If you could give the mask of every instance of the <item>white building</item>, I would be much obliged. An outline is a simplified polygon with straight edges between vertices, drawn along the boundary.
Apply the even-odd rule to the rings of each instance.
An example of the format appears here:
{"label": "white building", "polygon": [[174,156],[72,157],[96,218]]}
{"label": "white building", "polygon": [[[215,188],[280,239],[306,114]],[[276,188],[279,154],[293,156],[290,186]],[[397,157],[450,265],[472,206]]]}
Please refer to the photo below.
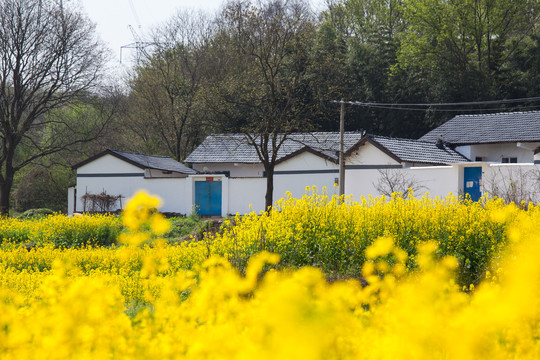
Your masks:
{"label": "white building", "polygon": [[89,211],[90,204],[84,200],[86,194],[96,195],[104,193],[113,196],[121,196],[119,200],[111,210],[122,208],[127,198],[131,197],[140,189],[144,189],[161,197],[163,201],[161,211],[166,212],[189,213],[192,208],[190,204],[192,191],[189,185],[192,179],[187,176],[196,174],[196,171],[168,157],[150,156],[110,150],[106,150],[72,167],[77,171],[77,186],[70,189],[68,213]]}
{"label": "white building", "polygon": [[540,111],[531,111],[527,112],[515,112],[488,114],[466,115],[458,115],[420,138],[421,141],[442,142],[452,147],[472,161],[483,162],[508,163],[528,163],[539,162],[540,158],[537,155],[540,145]]}

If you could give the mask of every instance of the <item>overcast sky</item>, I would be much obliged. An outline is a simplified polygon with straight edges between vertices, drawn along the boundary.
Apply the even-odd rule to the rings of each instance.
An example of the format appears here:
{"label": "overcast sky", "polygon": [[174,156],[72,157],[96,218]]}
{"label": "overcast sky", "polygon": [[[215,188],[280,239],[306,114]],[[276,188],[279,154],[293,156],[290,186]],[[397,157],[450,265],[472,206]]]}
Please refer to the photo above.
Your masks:
{"label": "overcast sky", "polygon": [[[214,13],[221,7],[223,0],[99,0],[71,0],[79,3],[97,27],[97,32],[110,49],[112,58],[111,65],[120,68],[130,66],[135,54],[135,49],[122,49],[122,65],[120,65],[120,47],[131,44],[135,41],[129,25],[140,35],[147,33],[155,26],[169,19],[178,9],[186,9],[201,10]],[[311,0],[316,4],[323,4],[325,0]]]}

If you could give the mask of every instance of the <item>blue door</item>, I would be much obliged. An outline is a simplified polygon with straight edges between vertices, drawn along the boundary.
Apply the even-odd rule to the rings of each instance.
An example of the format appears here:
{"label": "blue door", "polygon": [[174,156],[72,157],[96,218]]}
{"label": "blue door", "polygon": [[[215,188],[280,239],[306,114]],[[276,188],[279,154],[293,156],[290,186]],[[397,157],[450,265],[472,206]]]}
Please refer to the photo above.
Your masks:
{"label": "blue door", "polygon": [[222,182],[206,181],[195,181],[195,204],[197,208],[197,213],[200,215],[221,215],[222,191]]}
{"label": "blue door", "polygon": [[480,186],[482,175],[482,167],[464,167],[464,189],[465,194],[469,194],[472,201],[478,201],[481,196]]}

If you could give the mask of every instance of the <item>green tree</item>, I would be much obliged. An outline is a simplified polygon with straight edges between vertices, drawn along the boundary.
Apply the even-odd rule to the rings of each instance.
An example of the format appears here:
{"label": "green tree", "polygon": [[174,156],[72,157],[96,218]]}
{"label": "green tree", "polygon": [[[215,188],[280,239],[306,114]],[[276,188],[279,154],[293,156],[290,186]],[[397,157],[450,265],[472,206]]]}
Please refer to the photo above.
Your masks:
{"label": "green tree", "polygon": [[75,175],[71,168],[74,164],[78,163],[118,142],[118,134],[122,133],[121,129],[116,127],[120,110],[120,103],[123,97],[116,89],[110,89],[106,92],[102,91],[99,95],[86,95],[73,100],[71,104],[56,108],[43,116],[44,120],[37,124],[28,132],[28,139],[23,140],[18,148],[16,158],[18,162],[32,158],[34,154],[40,152],[44,149],[51,149],[50,153],[39,157],[34,157],[32,161],[19,170],[14,177],[12,200],[16,210],[20,211],[38,207],[47,207],[57,211],[64,211],[67,205],[66,188],[75,184]]}
{"label": "green tree", "polygon": [[[312,67],[316,81],[316,90],[321,103],[326,102],[322,116],[329,120],[324,128],[335,130],[337,126],[336,104],[329,104],[328,99],[337,100],[342,99],[366,102],[382,102],[389,103],[426,101],[422,83],[416,83],[414,73],[394,71],[400,44],[409,26],[403,17],[403,0],[344,0],[329,3],[329,7],[322,15],[322,24],[318,29]],[[386,108],[350,107],[347,111],[347,128],[357,130],[362,128],[374,133],[398,136],[418,136],[423,130],[423,113],[405,113]]]}
{"label": "green tree", "polygon": [[[405,69],[413,64],[420,65],[431,80],[432,89],[447,92],[452,100],[480,100],[509,96],[501,90],[508,79],[517,76],[512,72],[517,70],[511,63],[511,59],[516,56],[516,52],[522,51],[524,42],[529,42],[538,24],[540,5],[539,0],[459,0],[450,2],[441,0],[405,0],[404,5],[405,18],[410,25],[408,33],[401,43],[397,65]],[[441,83],[446,86],[435,86]]]}

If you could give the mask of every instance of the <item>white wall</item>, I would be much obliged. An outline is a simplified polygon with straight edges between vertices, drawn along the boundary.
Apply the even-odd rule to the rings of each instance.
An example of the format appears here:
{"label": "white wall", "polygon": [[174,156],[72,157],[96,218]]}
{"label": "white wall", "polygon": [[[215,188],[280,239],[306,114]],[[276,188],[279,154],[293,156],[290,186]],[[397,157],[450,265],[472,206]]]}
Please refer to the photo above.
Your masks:
{"label": "white wall", "polygon": [[[230,178],[228,182],[228,207],[226,211],[227,214],[235,214],[238,212],[242,214],[254,211],[258,212],[265,209],[266,178]],[[307,177],[303,175],[281,175],[274,178],[274,187],[273,198],[274,202],[286,196],[287,191],[291,192],[293,197],[302,197],[305,193],[306,186],[317,186],[318,191],[321,195],[323,186],[327,186],[327,192],[329,196],[338,195],[338,190],[333,185],[334,179],[326,175],[313,176]]]}
{"label": "white wall", "polygon": [[145,169],[145,177],[148,178],[184,178],[188,176],[187,174],[176,172],[170,171],[166,171],[154,169]]}
{"label": "white wall", "polygon": [[144,173],[144,169],[142,169],[129,163],[119,159],[109,154],[107,154],[89,163],[82,166],[77,169],[77,174],[100,174],[123,173]]}
{"label": "white wall", "polygon": [[345,185],[345,193],[353,195],[354,201],[359,201],[362,196],[367,197],[371,195],[375,197],[382,195],[376,188],[376,184],[380,181],[383,176],[382,172],[397,173],[401,174],[407,179],[413,180],[417,185],[423,187],[419,190],[415,192],[417,196],[421,196],[428,192],[431,197],[439,196],[444,197],[451,193],[457,196],[459,192],[459,166],[435,166],[433,167],[420,167],[396,169],[376,169],[346,170]]}
{"label": "white wall", "polygon": [[530,164],[486,164],[483,168],[483,178],[481,190],[504,198],[506,196],[519,200],[532,201],[536,203],[540,202],[540,165]]}
{"label": "white wall", "polygon": [[345,164],[348,165],[395,165],[400,163],[395,160],[367,141],[365,144],[361,146],[347,158]]}
{"label": "white wall", "polygon": [[460,183],[460,168],[459,164],[454,166],[415,167],[405,169],[406,174],[417,180],[419,185],[423,187],[419,195],[429,192],[431,197],[439,197],[444,198],[450,193],[456,196],[458,196],[462,190],[463,184],[463,179]]}
{"label": "white wall", "polygon": [[75,200],[76,192],[76,187],[69,187],[68,190],[67,212],[67,215],[73,215],[75,208],[75,204],[76,198]]}
{"label": "white wall", "polygon": [[193,164],[193,168],[201,173],[205,172],[204,168],[208,168],[207,172],[212,173],[212,172],[229,171],[230,173],[230,177],[263,177],[264,168],[262,164],[231,163],[203,163],[201,164]]}
{"label": "white wall", "polygon": [[[187,178],[144,178],[145,170],[107,154],[77,169],[77,197],[75,211],[80,212],[85,211],[82,198],[86,193],[93,194],[99,194],[103,192],[113,196],[122,195],[121,203],[122,209],[131,197],[141,189],[162,199],[162,206],[160,210],[164,212],[173,212],[187,214],[191,212],[193,202],[192,193],[190,187],[192,181]],[[120,202],[117,202],[116,208],[120,208]]]}
{"label": "white wall", "polygon": [[230,178],[228,184],[228,206],[227,213],[233,215],[237,213],[244,214],[253,211],[258,212],[265,209],[266,178]]}
{"label": "white wall", "polygon": [[319,156],[306,151],[295,156],[277,164],[274,171],[309,171],[318,170],[339,169],[339,165],[331,161],[325,159]]}
{"label": "white wall", "polygon": [[338,188],[334,187],[335,179],[340,176],[337,174],[302,174],[280,175],[274,175],[274,201],[285,196],[287,191],[291,193],[293,197],[300,197],[304,195],[307,186],[311,187],[316,186],[319,194],[322,194],[323,187],[327,187],[327,192],[329,196],[338,194]]}
{"label": "white wall", "polygon": [[[162,198],[163,204],[161,211],[188,214],[193,210],[195,181],[206,181],[206,175],[195,175],[184,178],[164,178],[144,179],[142,170],[110,155],[106,155],[78,169],[77,187],[76,211],[83,211],[81,197],[86,193],[98,194],[104,191],[111,195],[123,195],[122,206],[139,190],[143,189]],[[535,171],[540,175],[540,167],[532,164],[517,164],[462,163],[450,166],[419,167],[376,170],[377,168],[347,169],[345,175],[345,193],[353,195],[353,200],[359,200],[363,196],[381,196],[374,186],[381,177],[381,171],[398,172],[411,179],[424,188],[416,193],[420,196],[428,190],[430,196],[446,197],[450,192],[458,195],[462,192],[464,167],[471,166],[481,166],[483,170],[483,181],[482,192],[487,190],[486,181],[498,175],[500,180],[524,172],[531,173]],[[273,199],[276,201],[285,196],[286,192],[291,192],[294,197],[304,196],[306,186],[316,186],[321,194],[324,186],[330,195],[337,195],[338,189],[334,185],[335,179],[339,177],[337,164],[326,160],[309,152],[306,152],[278,164],[275,170]],[[207,175],[222,183],[222,215],[264,210],[266,186],[266,178],[262,177],[262,165],[244,164],[225,164],[221,166],[215,163],[214,171],[230,170],[231,178],[221,175]],[[368,143],[347,159],[347,165],[390,166],[400,165],[396,161],[372,145]],[[527,151],[514,146],[502,146],[500,151],[507,156]],[[497,147],[482,145],[478,151],[496,150]],[[112,174],[142,174],[139,176],[111,176]],[[236,174],[251,174],[244,177],[233,176]],[[538,194],[540,200],[540,186]],[[91,177],[83,175],[95,175]]]}
{"label": "white wall", "polygon": [[76,211],[80,212],[84,211],[84,206],[82,201],[82,197],[85,193],[94,194],[98,194],[104,191],[108,194],[113,196],[122,195],[122,207],[125,207],[127,202],[134,194],[140,190],[144,190],[151,194],[159,196],[162,200],[161,212],[175,212],[185,214],[189,214],[192,208],[192,200],[190,196],[186,196],[187,190],[188,180],[184,178],[168,179],[169,178],[151,179],[145,179],[142,177],[77,177],[77,192]]}
{"label": "white wall", "polygon": [[[139,189],[143,189],[162,198],[164,204],[160,211],[190,214],[194,201],[194,182],[206,180],[199,175],[180,179],[111,178],[79,177],[77,183],[77,212],[83,210],[80,198],[86,191],[97,194],[105,190],[109,195],[123,195],[122,203],[124,207],[129,198]],[[516,179],[523,177],[519,174],[527,173],[528,179],[534,179],[530,175],[536,174],[536,181],[530,183],[538,190],[537,195],[540,202],[540,187],[538,187],[538,177],[540,173],[540,165],[526,164],[503,164],[469,163],[450,166],[421,167],[380,170],[402,173],[405,177],[413,180],[424,188],[416,193],[419,197],[427,191],[431,197],[444,197],[451,193],[457,196],[462,192],[464,168],[468,166],[482,166],[483,172],[482,192],[488,191],[487,182],[490,178],[497,178],[500,182],[512,175]],[[222,181],[222,215],[264,211],[266,185],[266,178],[228,178],[221,175],[214,181]],[[337,195],[338,189],[333,186],[336,174],[301,174],[277,174],[274,179],[274,202],[284,197],[286,192],[290,191],[294,197],[300,197],[305,194],[306,186],[316,186],[321,194],[323,186],[327,187],[329,195]],[[382,174],[376,169],[346,169],[345,193],[353,195],[353,199],[357,201],[363,196],[380,196],[374,185]]]}
{"label": "white wall", "polygon": [[518,147],[516,143],[503,143],[499,144],[483,144],[471,145],[456,147],[456,150],[468,158],[472,161],[475,161],[476,157],[482,157],[482,161],[487,162],[494,162],[501,163],[503,157],[517,157],[518,163],[532,163],[534,159],[534,151],[530,149],[522,147]]}

